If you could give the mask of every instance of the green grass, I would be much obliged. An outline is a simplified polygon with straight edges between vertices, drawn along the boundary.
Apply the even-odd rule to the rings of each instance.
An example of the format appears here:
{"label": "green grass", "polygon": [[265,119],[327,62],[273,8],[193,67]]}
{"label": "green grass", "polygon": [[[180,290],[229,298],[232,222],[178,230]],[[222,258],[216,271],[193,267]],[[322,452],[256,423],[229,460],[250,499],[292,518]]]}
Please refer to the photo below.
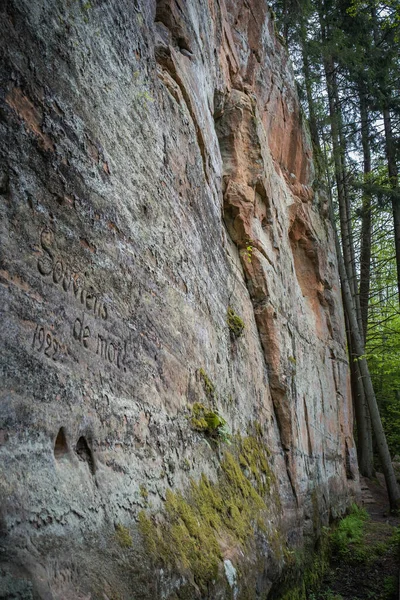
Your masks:
{"label": "green grass", "polygon": [[369,519],[369,515],[364,509],[360,508],[355,504],[353,504],[348,515],[340,521],[336,529],[331,534],[331,542],[332,552],[334,556],[340,559],[349,558],[357,562],[364,561],[368,550],[365,546],[363,538],[366,523]]}

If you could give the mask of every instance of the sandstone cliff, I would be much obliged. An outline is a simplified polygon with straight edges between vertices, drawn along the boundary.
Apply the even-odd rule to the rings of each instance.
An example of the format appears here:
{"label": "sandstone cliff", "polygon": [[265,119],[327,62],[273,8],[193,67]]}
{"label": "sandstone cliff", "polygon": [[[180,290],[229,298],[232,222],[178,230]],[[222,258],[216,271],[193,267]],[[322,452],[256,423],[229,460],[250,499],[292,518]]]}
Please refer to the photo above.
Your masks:
{"label": "sandstone cliff", "polygon": [[319,538],[322,526],[345,509],[358,486],[342,309],[332,234],[321,199],[313,190],[314,168],[287,54],[275,37],[273,19],[265,0],[5,0],[0,6],[2,56],[0,75],[1,320],[0,491],[1,496],[0,597],[27,599],[265,598],[284,590],[283,581],[302,551],[308,552]]}

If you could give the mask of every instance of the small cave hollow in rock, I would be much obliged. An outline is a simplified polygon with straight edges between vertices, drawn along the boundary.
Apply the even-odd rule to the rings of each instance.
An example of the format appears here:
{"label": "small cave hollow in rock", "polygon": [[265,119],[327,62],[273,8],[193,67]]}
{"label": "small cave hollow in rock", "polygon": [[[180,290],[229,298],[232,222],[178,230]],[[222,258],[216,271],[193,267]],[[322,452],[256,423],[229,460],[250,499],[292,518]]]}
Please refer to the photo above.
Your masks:
{"label": "small cave hollow in rock", "polygon": [[87,441],[85,437],[81,436],[78,441],[76,447],[76,452],[80,460],[86,462],[92,475],[94,474],[95,468],[92,450],[91,450]]}
{"label": "small cave hollow in rock", "polygon": [[61,427],[58,433],[55,441],[54,450],[54,454],[55,458],[59,460],[66,455],[67,455],[69,450],[67,441],[64,427]]}

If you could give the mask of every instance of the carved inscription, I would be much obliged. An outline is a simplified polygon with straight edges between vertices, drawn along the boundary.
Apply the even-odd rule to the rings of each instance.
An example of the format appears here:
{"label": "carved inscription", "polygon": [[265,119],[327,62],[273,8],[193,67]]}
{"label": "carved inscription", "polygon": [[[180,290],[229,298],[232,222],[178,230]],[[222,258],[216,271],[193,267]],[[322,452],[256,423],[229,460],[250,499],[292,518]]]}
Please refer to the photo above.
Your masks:
{"label": "carved inscription", "polygon": [[54,361],[60,361],[63,355],[67,354],[67,349],[65,345],[61,343],[57,337],[55,337],[53,333],[43,327],[44,326],[37,325],[36,329],[33,336],[32,348],[38,352],[43,354]]}
{"label": "carved inscription", "polygon": [[126,372],[129,367],[129,362],[128,358],[130,347],[128,340],[123,341],[119,339],[112,339],[104,335],[97,332],[92,335],[92,331],[90,327],[87,323],[87,316],[84,312],[81,316],[76,318],[72,329],[73,338],[85,348],[93,352],[103,360]]}
{"label": "carved inscription", "polygon": [[122,368],[126,373],[127,367],[126,367],[128,351],[128,342],[112,341],[98,334],[97,339],[97,345],[96,354],[105,360],[121,369]]}
{"label": "carved inscription", "polygon": [[50,277],[53,284],[62,288],[64,292],[72,295],[87,310],[96,317],[105,320],[108,318],[108,309],[106,305],[99,296],[94,292],[93,288],[87,285],[82,274],[75,272],[67,262],[56,256],[52,248],[54,237],[53,233],[50,229],[45,229],[41,232],[40,241],[44,254],[39,257],[37,265],[40,274],[44,277]]}
{"label": "carved inscription", "polygon": [[85,348],[88,348],[89,344],[89,338],[91,337],[91,333],[89,327],[90,326],[85,325],[85,315],[83,312],[82,318],[76,318],[74,323],[72,332],[74,339],[82,343]]}
{"label": "carved inscription", "polygon": [[[124,372],[131,368],[132,360],[132,346],[129,340],[124,340],[115,335],[111,336],[107,334],[99,332],[97,318],[104,322],[110,317],[108,308],[99,296],[87,285],[83,276],[73,270],[67,261],[56,256],[53,249],[54,235],[50,229],[46,228],[41,233],[40,242],[43,253],[38,259],[37,266],[40,273],[43,277],[50,277],[53,284],[63,289],[66,294],[70,294],[82,305],[83,311],[73,322],[71,332],[73,340],[105,362]],[[32,346],[37,352],[43,353],[50,359],[59,360],[60,356],[68,353],[67,347],[60,342],[51,332],[43,327],[38,326],[34,334]]]}

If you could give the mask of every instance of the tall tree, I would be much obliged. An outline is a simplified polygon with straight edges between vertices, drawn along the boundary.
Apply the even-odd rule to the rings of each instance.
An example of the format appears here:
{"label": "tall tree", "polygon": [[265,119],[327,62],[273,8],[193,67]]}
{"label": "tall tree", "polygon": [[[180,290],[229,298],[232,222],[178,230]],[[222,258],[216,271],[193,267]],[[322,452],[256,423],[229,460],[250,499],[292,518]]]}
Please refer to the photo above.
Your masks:
{"label": "tall tree", "polygon": [[[384,434],[372,381],[365,358],[366,343],[368,358],[376,370],[378,366],[370,349],[377,330],[373,331],[376,321],[369,322],[369,307],[377,292],[375,275],[371,287],[371,237],[374,226],[373,220],[384,207],[385,198],[390,198],[396,235],[396,255],[398,239],[397,225],[398,211],[398,165],[399,105],[394,102],[394,81],[400,88],[398,76],[394,75],[399,68],[398,53],[389,42],[399,29],[400,13],[398,0],[321,0],[309,0],[307,6],[310,28],[301,17],[297,25],[298,14],[291,22],[287,2],[284,18],[286,35],[290,49],[297,62],[301,59],[303,67],[298,75],[304,87],[314,148],[318,149],[321,136],[325,139],[322,149],[331,153],[332,161],[325,161],[325,171],[336,180],[335,198],[337,202],[342,243],[339,254],[344,256],[340,263],[343,295],[349,331],[349,346],[357,425],[358,449],[361,471],[372,474],[371,424],[374,432],[375,443],[385,475],[392,507],[398,505],[398,491],[393,476],[389,450]],[[381,157],[385,150],[388,162],[388,176],[385,185],[380,185]],[[316,94],[329,112],[329,134],[326,121],[318,113],[314,99]],[[386,370],[381,368],[379,381],[374,370],[373,379],[380,390],[387,379]],[[380,295],[379,304],[388,304],[389,292]],[[316,82],[314,75],[324,73],[325,81]],[[389,99],[387,105],[388,113],[383,112],[383,98]],[[353,237],[353,226],[361,237]],[[385,328],[383,318],[377,329]],[[383,353],[380,368],[387,357]],[[370,18],[375,9],[377,19]],[[395,323],[390,312],[390,323]],[[280,0],[276,0],[278,10]]]}

